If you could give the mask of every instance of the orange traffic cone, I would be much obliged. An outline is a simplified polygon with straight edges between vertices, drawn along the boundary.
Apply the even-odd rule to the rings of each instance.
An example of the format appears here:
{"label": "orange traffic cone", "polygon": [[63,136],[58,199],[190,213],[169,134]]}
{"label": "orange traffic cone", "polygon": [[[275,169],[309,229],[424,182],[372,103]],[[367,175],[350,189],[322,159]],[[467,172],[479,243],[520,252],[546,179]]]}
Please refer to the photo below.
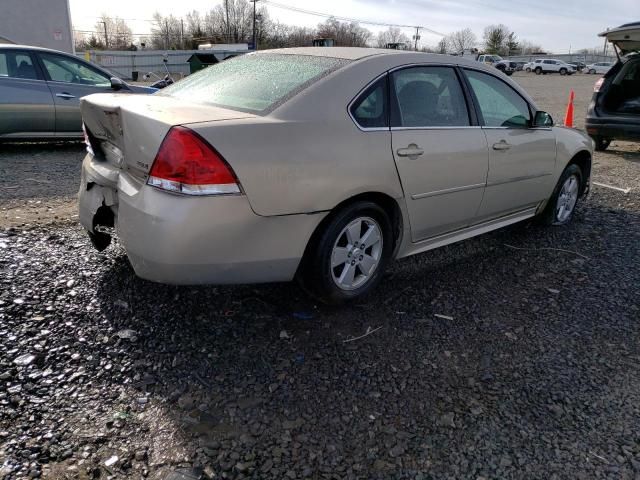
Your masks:
{"label": "orange traffic cone", "polygon": [[574,108],[574,92],[572,89],[570,92],[568,105],[567,106],[565,117],[564,124],[566,127],[573,128]]}

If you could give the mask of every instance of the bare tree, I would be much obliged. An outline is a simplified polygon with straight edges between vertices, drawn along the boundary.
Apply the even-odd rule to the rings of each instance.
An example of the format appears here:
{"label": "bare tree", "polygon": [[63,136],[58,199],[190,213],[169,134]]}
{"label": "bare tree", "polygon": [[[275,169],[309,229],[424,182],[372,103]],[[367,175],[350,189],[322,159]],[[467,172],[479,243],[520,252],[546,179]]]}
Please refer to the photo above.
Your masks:
{"label": "bare tree", "polygon": [[447,38],[448,37],[443,37],[438,43],[435,49],[434,53],[443,54],[447,54],[449,51],[449,44]]}
{"label": "bare tree", "polygon": [[207,36],[217,39],[225,43],[239,43],[246,42],[251,38],[253,17],[253,8],[248,0],[226,0],[221,4],[216,6],[206,14],[204,21],[204,26]]}
{"label": "bare tree", "polygon": [[337,46],[345,46],[366,47],[372,36],[371,31],[362,27],[357,23],[353,22],[349,23],[340,21],[334,18],[328,18],[325,22],[318,25],[318,36],[324,38],[333,38]]}
{"label": "bare tree", "polygon": [[186,34],[190,48],[197,48],[198,44],[203,43],[206,39],[206,34],[204,28],[204,20],[198,11],[194,10],[186,15]]}
{"label": "bare tree", "polygon": [[546,53],[543,48],[539,45],[529,41],[525,40],[520,40],[519,45],[520,53],[523,55]]}
{"label": "bare tree", "polygon": [[380,48],[385,48],[388,44],[393,43],[405,43],[409,42],[409,37],[403,33],[401,29],[396,27],[390,27],[385,31],[379,32],[376,39],[376,46]]}
{"label": "bare tree", "polygon": [[172,15],[164,16],[157,12],[153,16],[153,25],[151,31],[151,41],[153,48],[158,49],[165,49],[165,50],[181,48],[182,33],[180,20]]}
{"label": "bare tree", "polygon": [[477,37],[470,28],[465,28],[465,29],[454,32],[450,34],[446,37],[447,46],[455,53],[460,53],[465,50],[470,49],[476,46],[477,42]]}
{"label": "bare tree", "polygon": [[506,48],[506,42],[511,32],[510,32],[509,28],[502,24],[497,25],[490,25],[485,28],[483,37],[485,46],[486,53],[493,54],[500,54],[504,52]]}
{"label": "bare tree", "polygon": [[123,19],[118,17],[111,17],[105,14],[102,14],[99,21],[95,25],[95,29],[102,38],[102,41],[106,48],[113,50],[125,50],[130,48],[132,44],[132,33],[131,29]]}

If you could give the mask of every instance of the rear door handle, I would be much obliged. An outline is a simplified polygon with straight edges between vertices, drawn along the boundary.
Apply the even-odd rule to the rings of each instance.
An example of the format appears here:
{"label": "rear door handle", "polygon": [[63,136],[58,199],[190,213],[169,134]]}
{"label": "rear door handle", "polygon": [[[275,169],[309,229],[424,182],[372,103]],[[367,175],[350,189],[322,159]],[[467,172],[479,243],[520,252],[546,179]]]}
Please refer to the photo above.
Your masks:
{"label": "rear door handle", "polygon": [[401,148],[397,150],[397,155],[401,157],[408,157],[412,159],[415,159],[420,156],[424,154],[424,149],[420,148],[415,144],[411,144],[406,148]]}
{"label": "rear door handle", "polygon": [[502,140],[502,141],[493,144],[492,148],[495,150],[507,150],[511,148],[511,145],[506,142],[507,141]]}
{"label": "rear door handle", "polygon": [[67,93],[57,93],[56,96],[57,97],[65,99],[71,99],[76,98],[75,96]]}

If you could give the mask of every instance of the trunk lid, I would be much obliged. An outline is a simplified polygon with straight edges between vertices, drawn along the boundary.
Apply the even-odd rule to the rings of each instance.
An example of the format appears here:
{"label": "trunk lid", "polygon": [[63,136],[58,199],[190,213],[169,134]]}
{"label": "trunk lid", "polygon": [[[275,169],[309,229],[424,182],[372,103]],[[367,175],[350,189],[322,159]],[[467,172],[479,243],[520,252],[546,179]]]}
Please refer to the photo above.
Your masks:
{"label": "trunk lid", "polygon": [[602,32],[598,34],[600,37],[604,37],[616,46],[622,55],[626,55],[632,53],[640,51],[640,22],[625,24],[619,27]]}
{"label": "trunk lid", "polygon": [[97,94],[84,97],[81,101],[81,109],[84,125],[95,156],[120,170],[124,170],[140,180],[145,179],[163,140],[171,126],[202,122],[211,122],[255,117],[255,115],[217,107],[192,103],[162,95],[130,95],[113,93],[115,94]]}

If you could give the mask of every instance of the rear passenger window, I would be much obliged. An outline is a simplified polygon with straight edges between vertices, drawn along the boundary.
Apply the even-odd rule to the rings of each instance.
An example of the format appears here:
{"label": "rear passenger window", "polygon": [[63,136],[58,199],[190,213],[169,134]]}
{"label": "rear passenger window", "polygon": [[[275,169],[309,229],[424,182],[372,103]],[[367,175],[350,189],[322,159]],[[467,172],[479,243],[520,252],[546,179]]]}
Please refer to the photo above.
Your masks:
{"label": "rear passenger window", "polygon": [[386,76],[370,87],[358,98],[351,108],[351,114],[360,127],[365,128],[384,128],[389,126],[388,115],[387,86],[387,80]]}
{"label": "rear passenger window", "polygon": [[37,79],[37,74],[31,58],[30,54],[24,52],[14,51],[6,51],[4,52],[0,52],[0,77],[8,77],[28,79]]}
{"label": "rear passenger window", "polygon": [[392,126],[413,127],[434,127],[469,126],[470,122],[467,107],[462,89],[454,69],[449,67],[429,67],[407,68],[393,73],[393,87],[397,108],[392,109]]}

